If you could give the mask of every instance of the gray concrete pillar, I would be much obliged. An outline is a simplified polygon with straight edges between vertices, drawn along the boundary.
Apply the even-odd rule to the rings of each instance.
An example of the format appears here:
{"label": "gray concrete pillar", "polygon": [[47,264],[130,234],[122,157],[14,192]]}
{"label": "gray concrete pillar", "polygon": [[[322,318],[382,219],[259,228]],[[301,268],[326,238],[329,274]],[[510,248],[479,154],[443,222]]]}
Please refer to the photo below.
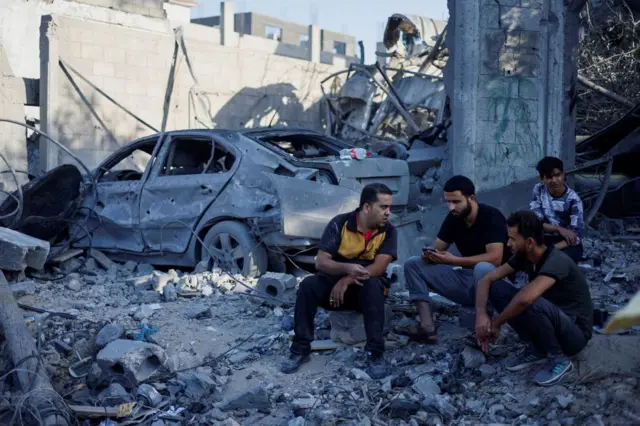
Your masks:
{"label": "gray concrete pillar", "polygon": [[314,63],[321,63],[322,41],[322,33],[320,27],[317,25],[309,25],[309,60]]}
{"label": "gray concrete pillar", "polygon": [[546,0],[449,0],[450,19],[446,41],[451,55],[444,75],[452,108],[453,127],[450,136],[452,173],[469,175],[481,191],[496,188],[535,177],[535,163],[545,155],[555,155],[564,159],[569,167],[573,164],[575,149],[575,112],[570,110],[575,84],[575,65],[573,50],[578,41],[578,7],[568,10],[563,3]]}
{"label": "gray concrete pillar", "polygon": [[[40,31],[40,129],[54,139],[59,141],[58,134],[59,125],[64,125],[64,123],[56,123],[56,112],[59,100],[57,90],[61,76],[61,72],[59,64],[59,46],[56,32],[57,26],[51,15],[42,16]],[[39,141],[40,153],[40,170],[48,171],[60,165],[59,147],[42,137]]]}
{"label": "gray concrete pillar", "polygon": [[221,44],[227,46],[234,46],[237,42],[237,36],[235,32],[235,18],[234,14],[233,5],[231,1],[220,2],[220,22]]}

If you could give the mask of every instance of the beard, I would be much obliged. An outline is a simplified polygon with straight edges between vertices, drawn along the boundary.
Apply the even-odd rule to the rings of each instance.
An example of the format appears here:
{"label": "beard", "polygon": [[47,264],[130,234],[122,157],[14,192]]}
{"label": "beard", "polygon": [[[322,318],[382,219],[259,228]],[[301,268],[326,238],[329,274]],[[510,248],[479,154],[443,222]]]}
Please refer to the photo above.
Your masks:
{"label": "beard", "polygon": [[466,203],[467,203],[465,207],[458,215],[459,218],[463,220],[464,220],[471,214],[472,210],[472,208],[470,200],[467,197]]}

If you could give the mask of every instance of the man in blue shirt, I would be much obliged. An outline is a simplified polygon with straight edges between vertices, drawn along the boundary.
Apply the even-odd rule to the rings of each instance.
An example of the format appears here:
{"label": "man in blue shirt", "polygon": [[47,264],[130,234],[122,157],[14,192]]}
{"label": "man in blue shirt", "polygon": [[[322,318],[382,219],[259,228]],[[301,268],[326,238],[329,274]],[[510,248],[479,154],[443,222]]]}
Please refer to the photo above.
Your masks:
{"label": "man in blue shirt", "polygon": [[530,204],[530,208],[544,224],[545,238],[545,244],[552,246],[563,251],[577,263],[582,259],[583,253],[582,239],[584,231],[583,204],[577,193],[566,185],[562,159],[554,157],[545,157],[538,162],[536,169],[539,174],[541,182],[534,187]]}

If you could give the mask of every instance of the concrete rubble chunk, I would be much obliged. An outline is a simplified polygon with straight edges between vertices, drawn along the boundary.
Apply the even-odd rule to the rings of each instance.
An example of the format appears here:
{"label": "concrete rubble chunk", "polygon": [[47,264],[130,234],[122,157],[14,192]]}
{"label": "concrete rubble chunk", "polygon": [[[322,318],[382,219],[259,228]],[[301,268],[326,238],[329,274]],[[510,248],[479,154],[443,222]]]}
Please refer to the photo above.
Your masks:
{"label": "concrete rubble chunk", "polygon": [[[333,311],[329,313],[329,319],[331,326],[330,338],[335,342],[351,345],[366,341],[366,336],[363,317],[361,313],[353,312],[347,312]],[[390,328],[390,324],[393,313],[389,305],[385,305],[385,324],[384,329],[386,334]]]}
{"label": "concrete rubble chunk", "polygon": [[303,417],[296,417],[288,422],[288,426],[305,426],[305,418]]}
{"label": "concrete rubble chunk", "polygon": [[173,275],[165,273],[160,273],[156,275],[154,273],[153,285],[155,291],[161,294],[163,293],[164,288],[167,284],[175,282],[175,278]]}
{"label": "concrete rubble chunk", "polygon": [[136,385],[143,381],[159,376],[171,373],[173,370],[173,366],[163,349],[159,346],[145,342],[119,339],[110,343],[99,352],[97,356],[97,361],[99,366],[103,372],[109,372],[115,374],[123,374],[129,380],[132,385]]}
{"label": "concrete rubble chunk", "polygon": [[357,380],[372,380],[370,376],[364,371],[360,369],[356,368],[352,368],[350,371],[353,378]]}
{"label": "concrete rubble chunk", "polygon": [[319,402],[319,398],[309,396],[301,398],[299,398],[295,399],[292,403],[293,408],[296,409],[310,409],[316,406]]}
{"label": "concrete rubble chunk", "polygon": [[138,264],[135,271],[137,275],[147,275],[153,273],[155,269],[154,268],[153,266],[147,263],[142,263]]}
{"label": "concrete rubble chunk", "polygon": [[144,304],[146,305],[141,305],[135,312],[133,316],[136,320],[142,320],[146,319],[150,317],[154,314],[156,310],[161,309],[160,305],[154,304]]}
{"label": "concrete rubble chunk", "polygon": [[425,375],[417,378],[414,382],[412,387],[414,391],[420,393],[424,397],[432,395],[436,395],[441,393],[440,387],[437,384],[431,377]]}
{"label": "concrete rubble chunk", "polygon": [[497,372],[496,368],[488,364],[484,364],[479,367],[480,374],[481,372],[482,377],[487,378],[494,376]]}
{"label": "concrete rubble chunk", "polygon": [[178,299],[178,295],[177,291],[175,287],[172,283],[167,283],[164,288],[163,291],[163,295],[165,302],[173,302],[177,300]]}
{"label": "concrete rubble chunk", "polygon": [[232,396],[220,407],[222,411],[226,411],[242,409],[255,409],[260,410],[269,409],[271,405],[268,393],[263,387],[257,387],[250,390],[234,396]]}
{"label": "concrete rubble chunk", "polygon": [[203,367],[194,371],[190,371],[178,373],[177,379],[185,384],[184,395],[189,398],[199,400],[210,395],[213,390],[215,390],[216,384],[215,380],[211,376],[212,373],[211,368]]}
{"label": "concrete rubble chunk", "polygon": [[43,268],[50,250],[49,243],[7,228],[0,227],[0,264],[0,269],[12,271],[21,271],[29,267],[38,270]]}
{"label": "concrete rubble chunk", "polygon": [[131,273],[133,273],[136,269],[138,265],[137,262],[130,260],[129,260],[123,265],[123,269]]}
{"label": "concrete rubble chunk", "polygon": [[125,331],[124,327],[122,325],[113,323],[115,324],[107,324],[100,330],[96,336],[96,347],[102,348],[113,341],[120,339],[124,335]]}
{"label": "concrete rubble chunk", "polygon": [[96,249],[91,249],[89,252],[89,256],[93,258],[100,266],[106,270],[108,270],[113,266],[118,266],[102,252]]}
{"label": "concrete rubble chunk", "polygon": [[121,384],[117,383],[113,383],[109,385],[110,386],[98,395],[98,400],[103,401],[107,403],[112,406],[121,404],[133,401],[133,397],[129,394]]}
{"label": "concrete rubble chunk", "polygon": [[22,297],[26,295],[34,295],[36,292],[36,286],[37,284],[33,281],[24,281],[14,284],[10,284],[10,289],[15,299]]}
{"label": "concrete rubble chunk", "polygon": [[[297,280],[294,276],[282,273],[278,273],[268,272],[259,278],[256,285],[256,289],[260,292],[278,299],[288,301],[295,297],[295,289],[297,284]],[[266,300],[261,302],[271,306],[276,306],[279,302]]]}
{"label": "concrete rubble chunk", "polygon": [[192,319],[201,319],[210,318],[212,315],[211,309],[209,307],[200,305],[201,306],[195,306],[193,307],[188,311],[186,313],[187,318]]}
{"label": "concrete rubble chunk", "polygon": [[82,281],[77,277],[75,276],[71,276],[73,277],[69,277],[65,284],[65,287],[70,290],[75,291],[79,291],[82,289],[83,285]]}
{"label": "concrete rubble chunk", "polygon": [[478,368],[485,363],[486,360],[484,354],[480,351],[471,347],[466,346],[462,352],[462,356],[464,363],[465,368],[475,369]]}
{"label": "concrete rubble chunk", "polygon": [[126,284],[133,287],[138,290],[143,290],[150,289],[153,287],[156,277],[153,273],[148,275],[140,276],[128,278],[125,280]]}

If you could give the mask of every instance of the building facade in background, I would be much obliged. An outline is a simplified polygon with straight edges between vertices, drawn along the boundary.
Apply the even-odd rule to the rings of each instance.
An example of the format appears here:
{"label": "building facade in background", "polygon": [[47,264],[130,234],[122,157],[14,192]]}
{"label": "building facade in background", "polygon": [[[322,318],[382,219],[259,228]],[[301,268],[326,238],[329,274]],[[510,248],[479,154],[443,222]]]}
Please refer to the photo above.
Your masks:
{"label": "building facade in background", "polygon": [[[240,34],[245,34],[269,39],[296,46],[309,47],[309,30],[307,26],[265,15],[249,12],[247,13],[238,13],[234,15],[235,20],[234,31]],[[352,58],[356,57],[356,38],[352,36],[322,29],[321,34],[322,52]],[[220,26],[220,16],[192,18],[191,23],[215,27]]]}

